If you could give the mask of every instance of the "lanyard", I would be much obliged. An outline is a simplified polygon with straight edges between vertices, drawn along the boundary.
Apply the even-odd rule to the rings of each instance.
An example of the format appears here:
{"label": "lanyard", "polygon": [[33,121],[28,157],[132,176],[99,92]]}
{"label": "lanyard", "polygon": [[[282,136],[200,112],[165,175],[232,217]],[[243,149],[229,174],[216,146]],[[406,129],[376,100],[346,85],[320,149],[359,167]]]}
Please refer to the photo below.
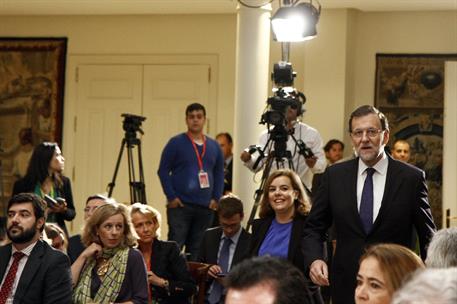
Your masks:
{"label": "lanyard", "polygon": [[202,154],[200,155],[198,150],[194,141],[191,137],[189,132],[186,133],[192,144],[196,155],[200,171],[203,171],[203,164],[202,160],[205,154],[206,150],[206,137],[203,135],[202,134],[203,140],[203,145]]}

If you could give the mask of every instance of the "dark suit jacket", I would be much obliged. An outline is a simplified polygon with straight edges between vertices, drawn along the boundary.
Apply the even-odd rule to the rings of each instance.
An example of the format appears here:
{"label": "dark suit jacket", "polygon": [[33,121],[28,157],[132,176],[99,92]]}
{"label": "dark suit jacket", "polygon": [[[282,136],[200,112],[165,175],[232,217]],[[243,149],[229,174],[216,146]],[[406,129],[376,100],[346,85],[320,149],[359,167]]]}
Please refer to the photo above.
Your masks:
{"label": "dark suit jacket", "polygon": [[[223,232],[222,227],[215,227],[209,229],[205,231],[202,242],[201,246],[198,260],[203,263],[212,264],[217,264],[217,257],[219,249],[220,242]],[[245,231],[243,227],[242,230],[232,259],[231,268],[235,265],[240,262],[244,259],[249,257],[249,250],[251,238],[251,234]]]}
{"label": "dark suit jacket", "polygon": [[80,254],[84,251],[85,247],[82,243],[80,233],[69,238],[67,251],[67,255],[69,256],[71,264],[73,264]]}
{"label": "dark suit jacket", "polygon": [[364,249],[369,245],[377,243],[396,243],[411,248],[415,246],[412,242],[412,231],[415,226],[419,238],[422,258],[425,259],[426,248],[436,228],[433,221],[429,204],[424,172],[412,166],[388,157],[388,165],[385,188],[379,213],[369,234],[365,233],[358,213],[356,191],[357,186],[358,158],[330,166],[324,173],[321,186],[314,197],[313,207],[308,218],[302,245],[305,256],[305,264],[308,268],[315,259],[323,259],[322,246],[326,233],[331,224],[335,225],[337,245],[330,277],[332,289],[333,303],[353,303],[359,259]]}
{"label": "dark suit jacket", "polygon": [[[60,213],[56,214],[56,220],[58,225],[68,234],[65,223],[65,220],[70,221],[74,219],[76,214],[73,199],[70,180],[66,177],[62,176],[62,180],[63,184],[61,188],[56,189],[57,191],[57,196],[65,199],[67,204],[67,209],[64,213]],[[13,191],[13,195],[24,192],[32,192],[33,194],[36,184],[28,182],[24,177],[14,183]]]}
{"label": "dark suit jacket", "polygon": [[168,295],[165,289],[156,286],[152,286],[153,289],[152,294],[157,296],[163,301],[159,303],[170,303],[177,304],[188,303],[188,298],[196,292],[196,285],[189,271],[188,270],[185,258],[181,255],[177,244],[172,241],[163,241],[155,239],[152,246],[151,269],[156,275],[169,281],[169,290],[170,294]]}
{"label": "dark suit jacket", "polygon": [[[49,304],[54,303],[58,304],[65,303],[71,303],[72,293],[72,285],[69,259],[65,254],[50,247],[46,242],[39,240],[33,249],[26,263],[17,287],[14,299],[13,304],[37,304],[44,303]],[[12,244],[0,247],[0,283],[3,279],[12,251]]]}

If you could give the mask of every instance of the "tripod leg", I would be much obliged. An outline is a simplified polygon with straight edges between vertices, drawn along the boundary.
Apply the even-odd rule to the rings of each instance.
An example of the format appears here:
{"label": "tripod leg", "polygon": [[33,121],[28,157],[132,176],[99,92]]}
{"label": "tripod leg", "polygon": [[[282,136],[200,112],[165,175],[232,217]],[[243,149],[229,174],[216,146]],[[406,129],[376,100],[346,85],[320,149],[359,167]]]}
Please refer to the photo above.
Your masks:
{"label": "tripod leg", "polygon": [[257,212],[258,207],[260,203],[260,200],[262,196],[263,189],[265,185],[267,179],[268,179],[273,161],[274,161],[274,157],[270,155],[269,155],[266,162],[262,176],[262,179],[259,187],[255,192],[255,200],[247,223],[246,230],[249,231],[252,225],[252,223],[254,219]]}
{"label": "tripod leg", "polygon": [[132,152],[133,146],[131,143],[128,146],[127,144],[128,162],[129,182],[129,186],[131,203],[132,204],[139,201],[138,200],[137,194],[135,188],[135,176],[133,158]]}
{"label": "tripod leg", "polygon": [[107,187],[108,197],[111,197],[115,184],[115,182],[119,168],[122,157],[123,151],[126,144],[126,142],[125,137],[122,141],[116,164],[115,169],[111,183],[109,183]]}
{"label": "tripod leg", "polygon": [[138,155],[139,171],[139,175],[140,181],[138,185],[140,194],[140,200],[138,200],[144,204],[148,204],[147,203],[145,188],[145,183],[143,165],[142,159],[141,140],[138,144]]}

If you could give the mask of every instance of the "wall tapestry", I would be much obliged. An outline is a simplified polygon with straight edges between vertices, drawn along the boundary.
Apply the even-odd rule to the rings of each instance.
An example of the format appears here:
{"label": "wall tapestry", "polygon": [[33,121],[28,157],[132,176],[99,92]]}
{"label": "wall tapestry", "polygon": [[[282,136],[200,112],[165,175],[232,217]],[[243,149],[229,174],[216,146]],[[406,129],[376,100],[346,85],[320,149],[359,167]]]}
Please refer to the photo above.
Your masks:
{"label": "wall tapestry", "polygon": [[444,61],[457,61],[457,54],[376,54],[376,63],[375,106],[385,113],[389,121],[391,129],[389,147],[398,139],[406,140],[410,146],[411,158],[409,162],[425,171],[429,194],[429,198],[435,222],[438,227],[442,227],[442,162],[443,140],[443,114],[444,92]]}
{"label": "wall tapestry", "polygon": [[15,180],[24,175],[34,146],[44,141],[54,141],[61,143],[65,69],[67,42],[67,38],[0,38],[0,208],[0,216],[4,215],[6,203],[11,195],[12,186]]}

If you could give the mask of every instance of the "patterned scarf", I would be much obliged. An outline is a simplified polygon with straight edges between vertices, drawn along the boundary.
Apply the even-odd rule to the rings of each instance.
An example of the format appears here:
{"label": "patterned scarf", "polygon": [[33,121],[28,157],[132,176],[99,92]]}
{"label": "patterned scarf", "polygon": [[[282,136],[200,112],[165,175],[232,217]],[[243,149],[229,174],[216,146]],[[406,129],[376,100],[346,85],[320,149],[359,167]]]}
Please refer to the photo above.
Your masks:
{"label": "patterned scarf", "polygon": [[101,285],[93,300],[90,296],[91,293],[92,270],[96,265],[96,259],[92,258],[85,265],[81,273],[78,284],[74,290],[73,297],[73,303],[76,304],[103,303],[110,303],[115,302],[120,290],[125,277],[129,248],[124,248],[104,249],[101,258],[110,259],[108,270],[101,280]]}

